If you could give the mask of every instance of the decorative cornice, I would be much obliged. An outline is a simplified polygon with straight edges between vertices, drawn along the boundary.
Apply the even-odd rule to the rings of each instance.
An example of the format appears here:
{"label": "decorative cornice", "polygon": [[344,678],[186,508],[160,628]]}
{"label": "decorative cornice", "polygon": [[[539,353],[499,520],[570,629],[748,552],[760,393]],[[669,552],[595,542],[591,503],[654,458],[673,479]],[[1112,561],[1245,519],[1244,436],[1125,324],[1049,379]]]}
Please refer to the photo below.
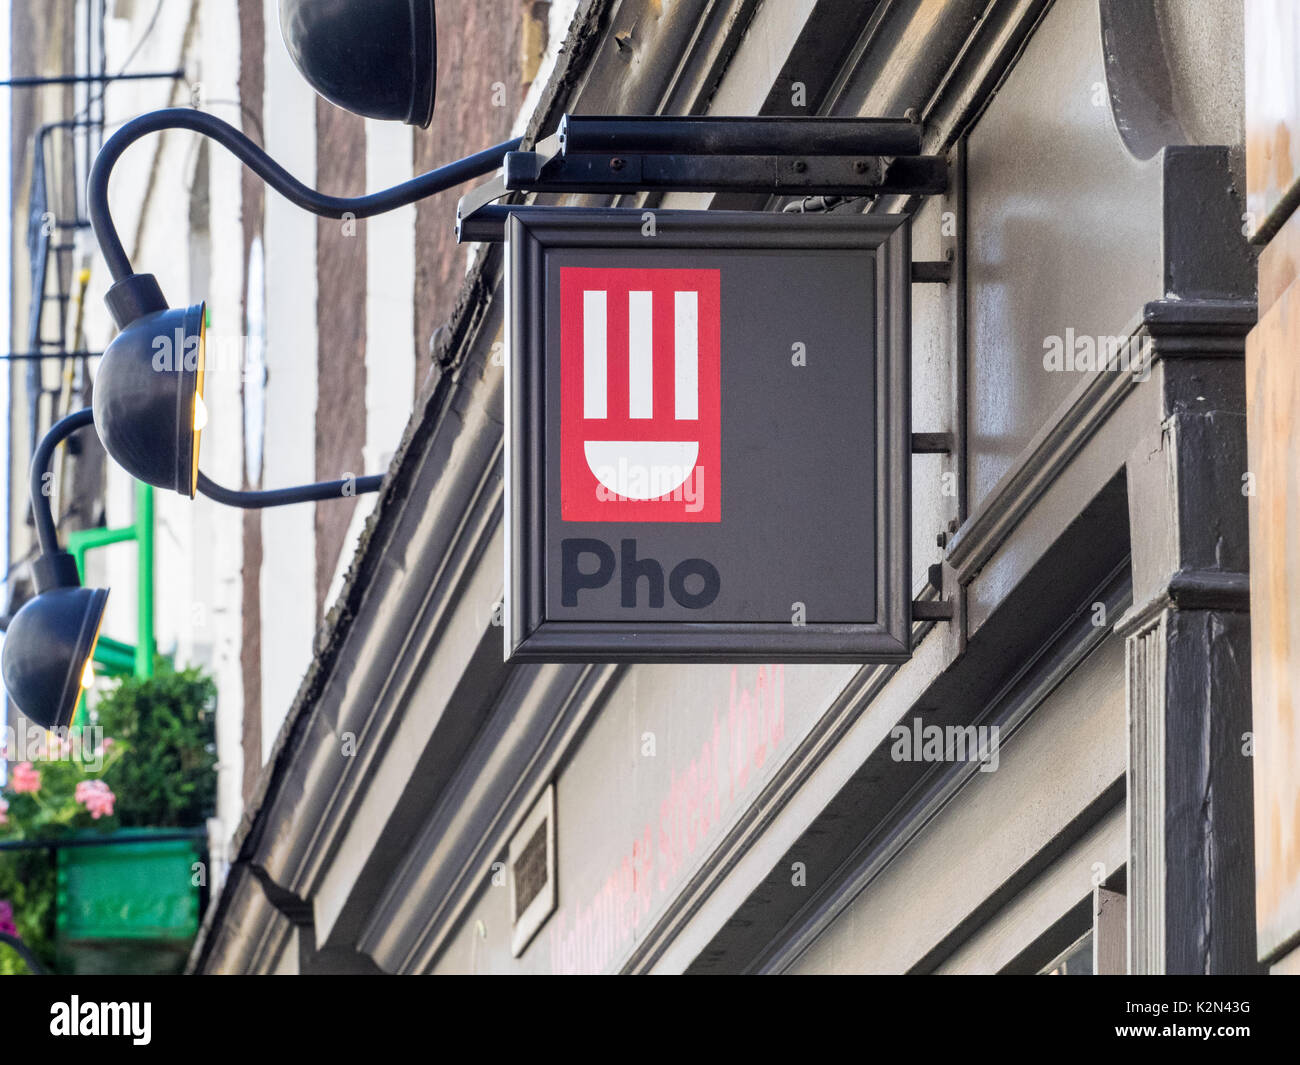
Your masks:
{"label": "decorative cornice", "polygon": [[1148,302],[1143,309],[1141,334],[1151,337],[1154,356],[1160,359],[1190,355],[1244,358],[1246,336],[1256,323],[1258,316],[1256,302],[1244,300],[1189,300],[1166,299]]}
{"label": "decorative cornice", "polygon": [[1206,610],[1245,613],[1249,612],[1249,574],[1241,572],[1195,569],[1183,569],[1174,574],[1162,590],[1142,604],[1136,604],[1114,625],[1117,635],[1128,637],[1148,628],[1165,609],[1190,610]]}

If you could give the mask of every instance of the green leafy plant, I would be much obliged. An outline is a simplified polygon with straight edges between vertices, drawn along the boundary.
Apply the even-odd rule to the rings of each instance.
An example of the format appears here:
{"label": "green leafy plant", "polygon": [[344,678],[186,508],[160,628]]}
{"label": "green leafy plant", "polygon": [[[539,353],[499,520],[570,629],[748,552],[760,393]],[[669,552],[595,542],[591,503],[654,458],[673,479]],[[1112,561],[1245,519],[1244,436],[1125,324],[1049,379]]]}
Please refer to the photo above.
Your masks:
{"label": "green leafy plant", "polygon": [[[18,754],[11,750],[8,781],[0,796],[0,839],[56,843],[71,833],[88,829],[108,832],[121,827],[187,828],[200,826],[214,811],[216,794],[214,705],[217,692],[213,680],[198,669],[175,671],[162,662],[153,678],[128,677],[100,695],[92,714],[93,727],[46,735],[43,748]],[[11,903],[14,923],[25,944],[45,963],[52,966],[55,917],[56,871],[51,847],[0,851],[0,900]],[[26,966],[11,949],[0,948],[0,974],[26,972]]]}
{"label": "green leafy plant", "polygon": [[164,667],[150,679],[127,677],[100,698],[95,711],[97,723],[131,752],[105,769],[104,779],[116,796],[115,814],[123,827],[196,827],[215,811],[216,788],[214,708],[217,688],[211,678],[196,668],[174,671]]}

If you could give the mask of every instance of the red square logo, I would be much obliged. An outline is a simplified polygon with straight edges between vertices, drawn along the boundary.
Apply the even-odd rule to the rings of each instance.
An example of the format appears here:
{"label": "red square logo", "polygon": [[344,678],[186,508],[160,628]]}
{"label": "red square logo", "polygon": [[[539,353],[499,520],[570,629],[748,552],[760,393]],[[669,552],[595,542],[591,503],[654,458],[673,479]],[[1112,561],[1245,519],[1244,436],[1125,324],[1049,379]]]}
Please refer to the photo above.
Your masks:
{"label": "red square logo", "polygon": [[561,518],[567,521],[720,521],[720,272],[716,269],[562,267],[560,271],[561,329]]}

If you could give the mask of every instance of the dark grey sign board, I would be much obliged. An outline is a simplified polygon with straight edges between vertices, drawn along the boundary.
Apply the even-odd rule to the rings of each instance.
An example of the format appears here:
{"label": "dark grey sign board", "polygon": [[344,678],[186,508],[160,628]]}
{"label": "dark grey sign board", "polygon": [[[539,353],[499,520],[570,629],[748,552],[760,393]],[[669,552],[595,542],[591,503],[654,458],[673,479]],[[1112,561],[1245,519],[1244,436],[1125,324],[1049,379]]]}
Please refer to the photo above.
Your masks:
{"label": "dark grey sign board", "polygon": [[506,655],[520,661],[901,661],[909,657],[910,433],[909,414],[910,254],[908,222],[903,216],[520,208],[507,223],[506,537]]}

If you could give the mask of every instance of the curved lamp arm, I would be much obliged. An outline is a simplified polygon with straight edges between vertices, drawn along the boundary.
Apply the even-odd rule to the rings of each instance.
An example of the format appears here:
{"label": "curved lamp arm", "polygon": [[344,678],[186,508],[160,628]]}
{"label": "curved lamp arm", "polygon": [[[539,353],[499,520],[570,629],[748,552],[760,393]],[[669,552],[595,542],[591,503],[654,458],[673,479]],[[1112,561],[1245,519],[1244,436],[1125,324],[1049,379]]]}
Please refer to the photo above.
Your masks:
{"label": "curved lamp arm", "polygon": [[197,486],[199,493],[221,504],[245,509],[258,509],[306,502],[323,501],[379,491],[384,475],[369,475],[343,480],[319,482],[279,489],[256,491],[239,491],[226,488],[214,482],[200,471],[198,475]]}
{"label": "curved lamp arm", "polygon": [[170,108],[147,113],[124,124],[104,143],[93,164],[88,186],[88,213],[94,233],[115,281],[119,281],[132,274],[131,264],[111,218],[108,203],[108,186],[112,168],[128,146],[146,135],[170,129],[186,129],[202,134],[221,144],[270,186],[293,204],[323,217],[340,218],[348,213],[357,218],[365,218],[399,208],[501,167],[505,154],[519,148],[522,138],[513,139],[433,170],[385,190],[356,197],[343,197],[324,194],[301,183],[237,128],[206,112],[185,108]]}
{"label": "curved lamp arm", "polygon": [[51,468],[54,451],[58,444],[79,429],[93,424],[93,408],[86,408],[69,414],[55,423],[38,444],[34,452],[30,469],[30,497],[39,544],[42,555],[51,556],[60,553],[56,525],[44,480]]}
{"label": "curved lamp arm", "polygon": [[[220,504],[247,509],[254,509],[333,499],[379,491],[384,475],[373,475],[260,491],[238,491],[222,487],[200,472],[198,476],[198,491]],[[85,408],[66,416],[54,424],[37,445],[30,468],[30,496],[41,553],[48,556],[59,554],[57,529],[44,480],[50,469],[56,446],[78,429],[93,425],[93,408]]]}
{"label": "curved lamp arm", "polygon": [[30,970],[33,975],[49,975],[27,945],[20,939],[7,933],[0,933],[0,944],[6,944],[16,951]]}

